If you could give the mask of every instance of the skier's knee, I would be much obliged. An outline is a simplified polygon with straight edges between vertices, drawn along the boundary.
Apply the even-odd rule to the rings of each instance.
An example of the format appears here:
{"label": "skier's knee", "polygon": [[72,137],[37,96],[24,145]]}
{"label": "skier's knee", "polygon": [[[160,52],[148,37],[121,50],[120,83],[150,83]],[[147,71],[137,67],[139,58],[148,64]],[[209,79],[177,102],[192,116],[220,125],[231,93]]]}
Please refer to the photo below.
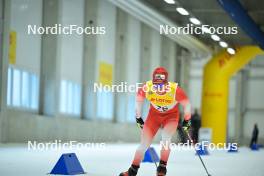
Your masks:
{"label": "skier's knee", "polygon": [[162,142],[161,140],[162,144],[162,149],[169,150],[170,148],[171,141],[171,137],[162,137]]}
{"label": "skier's knee", "polygon": [[138,148],[138,150],[143,151],[141,152],[145,153],[149,146],[145,144],[140,144]]}
{"label": "skier's knee", "polygon": [[171,141],[171,136],[162,136],[162,142],[165,143],[169,143],[170,145]]}

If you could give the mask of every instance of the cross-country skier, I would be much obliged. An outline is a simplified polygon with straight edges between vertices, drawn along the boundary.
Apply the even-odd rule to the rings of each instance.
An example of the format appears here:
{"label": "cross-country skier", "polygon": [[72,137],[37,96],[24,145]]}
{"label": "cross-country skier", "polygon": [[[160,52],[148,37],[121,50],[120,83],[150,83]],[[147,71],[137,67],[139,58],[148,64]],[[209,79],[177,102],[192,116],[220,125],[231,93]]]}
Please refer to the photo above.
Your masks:
{"label": "cross-country skier", "polygon": [[[157,176],[165,176],[167,171],[166,167],[168,159],[170,154],[170,150],[169,146],[171,139],[177,128],[179,119],[179,113],[178,104],[182,105],[184,109],[184,120],[182,125],[184,130],[188,130],[191,125],[191,108],[189,100],[183,90],[183,89],[178,86],[177,83],[172,82],[168,82],[168,73],[165,68],[159,67],[154,70],[152,80],[146,82],[143,87],[138,90],[136,100],[136,121],[138,126],[142,128],[141,138],[141,142],[139,146],[136,151],[131,167],[127,171],[120,174],[120,176],[136,176],[142,160],[146,151],[150,145],[155,135],[160,128],[162,131],[162,143],[167,145],[161,145],[163,146],[160,152],[160,161],[159,165],[157,169]],[[142,118],[142,107],[145,97],[150,103],[150,107],[148,115],[146,119],[145,124]]]}

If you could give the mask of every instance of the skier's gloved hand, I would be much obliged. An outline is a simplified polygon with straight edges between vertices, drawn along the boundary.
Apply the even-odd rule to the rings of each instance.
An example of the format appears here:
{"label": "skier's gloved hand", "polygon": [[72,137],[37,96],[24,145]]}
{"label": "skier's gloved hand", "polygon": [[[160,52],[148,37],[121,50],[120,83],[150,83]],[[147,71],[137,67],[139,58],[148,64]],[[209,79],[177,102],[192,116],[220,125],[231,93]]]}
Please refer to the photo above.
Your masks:
{"label": "skier's gloved hand", "polygon": [[182,127],[184,131],[188,131],[191,126],[191,120],[184,120],[182,124]]}
{"label": "skier's gloved hand", "polygon": [[140,127],[142,129],[144,125],[144,122],[142,118],[140,117],[136,117],[136,122],[139,128]]}

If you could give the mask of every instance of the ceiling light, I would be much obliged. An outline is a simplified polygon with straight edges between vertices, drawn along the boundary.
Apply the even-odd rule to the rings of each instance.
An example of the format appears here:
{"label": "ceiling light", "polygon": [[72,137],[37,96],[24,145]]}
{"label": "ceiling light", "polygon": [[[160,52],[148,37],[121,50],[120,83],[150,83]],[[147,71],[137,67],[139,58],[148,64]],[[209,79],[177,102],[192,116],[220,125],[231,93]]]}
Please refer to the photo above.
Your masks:
{"label": "ceiling light", "polygon": [[175,4],[175,0],[164,0],[166,3],[171,4]]}
{"label": "ceiling light", "polygon": [[220,46],[224,48],[226,48],[228,45],[226,42],[222,41],[218,43],[220,44]]}
{"label": "ceiling light", "polygon": [[232,48],[228,48],[227,51],[229,54],[234,55],[236,53],[234,49]]}
{"label": "ceiling light", "polygon": [[181,7],[176,8],[176,10],[182,15],[189,15],[189,12],[183,8]]}
{"label": "ceiling light", "polygon": [[202,23],[196,18],[193,17],[189,19],[190,21],[191,22],[196,25],[200,25]]}
{"label": "ceiling light", "polygon": [[211,38],[215,41],[220,41],[220,37],[216,35],[211,35]]}

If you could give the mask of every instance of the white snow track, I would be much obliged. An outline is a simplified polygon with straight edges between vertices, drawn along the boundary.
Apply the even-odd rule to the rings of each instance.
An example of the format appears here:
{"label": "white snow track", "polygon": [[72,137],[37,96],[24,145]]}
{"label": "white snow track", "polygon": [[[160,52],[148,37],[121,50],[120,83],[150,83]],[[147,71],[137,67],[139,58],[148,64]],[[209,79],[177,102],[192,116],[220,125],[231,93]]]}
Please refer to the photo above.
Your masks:
{"label": "white snow track", "polygon": [[[118,176],[121,171],[125,171],[129,166],[137,146],[136,144],[106,144],[105,149],[91,149],[83,148],[72,150],[27,151],[27,145],[17,144],[0,144],[0,175],[7,176],[43,176],[50,172],[62,153],[75,152],[80,161],[82,166],[89,176]],[[209,156],[203,156],[203,159],[209,171],[212,176],[264,176],[264,169],[263,165],[264,161],[264,150],[256,151],[252,151],[247,148],[239,148],[239,153],[228,153],[225,151],[211,151]],[[207,176],[198,158],[192,149],[182,149],[172,151],[168,166],[168,172],[167,176],[182,176],[186,175],[191,176]],[[142,163],[138,176],[155,176],[155,165],[152,163]],[[152,145],[158,151],[159,147],[156,145]]]}

